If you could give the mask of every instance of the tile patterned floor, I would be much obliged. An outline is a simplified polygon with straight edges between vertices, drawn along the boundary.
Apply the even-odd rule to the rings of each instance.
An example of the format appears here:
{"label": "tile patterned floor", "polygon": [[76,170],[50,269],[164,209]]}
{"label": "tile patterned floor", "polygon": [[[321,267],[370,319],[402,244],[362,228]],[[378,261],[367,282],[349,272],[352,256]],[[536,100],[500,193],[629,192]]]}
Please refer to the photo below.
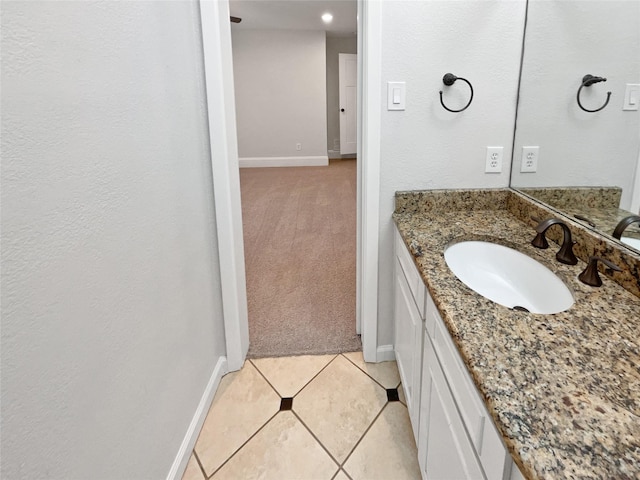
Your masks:
{"label": "tile patterned floor", "polygon": [[221,382],[182,480],[228,479],[331,480],[420,479],[416,448],[395,362],[365,364],[361,352],[336,355],[288,357],[247,360],[240,371],[226,375]]}

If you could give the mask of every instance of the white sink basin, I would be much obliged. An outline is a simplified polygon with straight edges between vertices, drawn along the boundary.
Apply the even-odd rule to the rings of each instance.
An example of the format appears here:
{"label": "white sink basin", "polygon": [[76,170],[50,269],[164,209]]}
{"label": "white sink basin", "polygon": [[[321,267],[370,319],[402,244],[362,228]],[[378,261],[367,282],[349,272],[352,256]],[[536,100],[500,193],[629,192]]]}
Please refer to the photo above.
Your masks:
{"label": "white sink basin", "polygon": [[628,245],[636,249],[640,250],[640,239],[635,238],[631,237],[622,237],[621,240],[624,244]]}
{"label": "white sink basin", "polygon": [[465,241],[451,245],[444,251],[445,261],[457,278],[474,291],[499,304],[510,308],[521,307],[533,313],[550,314],[561,312],[570,308],[574,302],[573,296],[564,283],[549,269],[532,258],[513,249],[497,244],[479,241]]}

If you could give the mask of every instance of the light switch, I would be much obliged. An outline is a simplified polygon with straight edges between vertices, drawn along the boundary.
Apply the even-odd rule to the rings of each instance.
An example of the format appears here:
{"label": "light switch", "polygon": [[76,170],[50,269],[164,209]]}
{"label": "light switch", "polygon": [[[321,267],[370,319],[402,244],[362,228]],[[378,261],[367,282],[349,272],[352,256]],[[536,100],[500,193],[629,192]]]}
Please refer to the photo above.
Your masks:
{"label": "light switch", "polygon": [[399,105],[400,103],[400,90],[398,87],[394,87],[393,90],[393,104],[395,105]]}
{"label": "light switch", "polygon": [[635,111],[639,110],[640,100],[640,84],[627,84],[626,87],[624,99],[623,110],[631,110]]}
{"label": "light switch", "polygon": [[388,82],[388,101],[387,110],[405,110],[406,86],[405,82]]}

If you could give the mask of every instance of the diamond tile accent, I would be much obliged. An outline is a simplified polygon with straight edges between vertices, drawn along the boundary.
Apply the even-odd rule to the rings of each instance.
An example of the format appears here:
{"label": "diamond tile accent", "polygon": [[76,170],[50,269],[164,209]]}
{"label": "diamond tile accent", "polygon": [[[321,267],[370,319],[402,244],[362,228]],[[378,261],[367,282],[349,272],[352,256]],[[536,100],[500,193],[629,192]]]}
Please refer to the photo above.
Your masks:
{"label": "diamond tile accent", "polygon": [[287,411],[292,409],[293,402],[293,398],[289,397],[281,398],[280,411]]}
{"label": "diamond tile accent", "polygon": [[387,394],[387,400],[390,402],[394,402],[399,401],[399,393],[397,388],[392,388],[394,389],[388,389],[386,390]]}
{"label": "diamond tile accent", "polygon": [[389,403],[351,455],[343,467],[349,476],[354,480],[371,480],[392,478],[396,480],[421,480],[421,475],[417,457],[417,449],[413,437],[410,421],[406,407],[398,402]]}
{"label": "diamond tile accent", "polygon": [[396,361],[391,361],[376,363],[365,363],[362,352],[352,352],[350,353],[344,353],[343,355],[361,369],[383,386],[385,388],[396,388],[399,384],[401,380],[398,371]]}
{"label": "diamond tile accent", "polygon": [[208,477],[217,469],[240,447],[266,423],[279,409],[281,399],[250,362],[246,362],[240,371],[226,375],[221,381],[195,447],[195,451],[206,473]]}
{"label": "diamond tile accent", "polygon": [[263,480],[304,479],[331,479],[337,471],[339,467],[294,415],[290,412],[281,412],[274,418],[215,474],[211,479],[218,480],[259,479]]}
{"label": "diamond tile accent", "polygon": [[308,385],[296,396],[296,402],[293,409],[338,462],[343,462],[367,428],[385,405],[387,400],[385,391],[363,372],[340,354]]}
{"label": "diamond tile accent", "polygon": [[319,356],[304,356],[271,358],[253,359],[252,362],[282,397],[293,397],[319,372],[336,356],[334,355],[323,355]]}

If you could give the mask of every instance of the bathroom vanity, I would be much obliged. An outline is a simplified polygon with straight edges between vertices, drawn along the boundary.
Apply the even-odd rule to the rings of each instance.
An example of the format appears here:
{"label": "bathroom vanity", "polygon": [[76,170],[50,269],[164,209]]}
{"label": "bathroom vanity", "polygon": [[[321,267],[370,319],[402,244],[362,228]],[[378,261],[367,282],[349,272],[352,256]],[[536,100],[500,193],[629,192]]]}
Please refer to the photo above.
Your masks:
{"label": "bathroom vanity", "polygon": [[[395,225],[395,311],[396,357],[417,446],[423,478],[487,479],[546,478],[638,478],[640,474],[640,277],[640,256],[596,235],[578,224],[569,225],[577,241],[578,265],[563,265],[554,259],[558,246],[550,241],[550,249],[536,249],[530,244],[536,219],[550,218],[555,212],[512,190],[454,191],[404,192],[396,194]],[[575,304],[565,311],[551,315],[534,314],[501,306],[474,292],[456,278],[445,263],[444,252],[448,244],[463,240],[482,240],[507,246],[530,256],[554,272],[573,293]],[[603,273],[603,286],[596,288],[581,283],[576,277],[586,267],[585,258],[594,253],[605,255],[624,270],[610,278]]]}

